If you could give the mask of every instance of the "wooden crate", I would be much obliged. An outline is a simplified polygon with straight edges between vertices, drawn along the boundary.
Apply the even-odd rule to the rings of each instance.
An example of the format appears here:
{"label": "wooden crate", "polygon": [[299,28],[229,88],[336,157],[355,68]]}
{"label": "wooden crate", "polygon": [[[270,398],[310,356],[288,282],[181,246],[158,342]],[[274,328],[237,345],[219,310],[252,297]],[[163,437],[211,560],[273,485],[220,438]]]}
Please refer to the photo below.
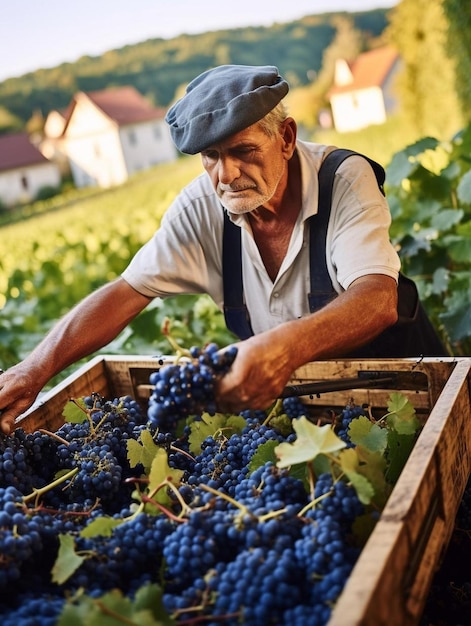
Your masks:
{"label": "wooden crate", "polygon": [[[344,360],[320,361],[307,364],[294,373],[292,384],[353,378],[365,373],[397,373],[403,387],[396,389],[408,397],[425,423],[423,430],[376,526],[363,551],[333,612],[329,626],[413,626],[419,623],[434,574],[439,566],[452,534],[455,517],[471,470],[471,358],[428,358],[424,359]],[[18,422],[28,432],[40,427],[56,430],[63,422],[62,411],[70,397],[80,397],[96,392],[108,398],[131,394],[145,409],[150,394],[149,375],[164,363],[172,361],[171,357],[98,356],[43,396]],[[342,409],[351,397],[357,404],[367,403],[372,409],[385,413],[391,388],[360,388],[325,393],[303,397],[310,410],[321,411],[325,408]]]}

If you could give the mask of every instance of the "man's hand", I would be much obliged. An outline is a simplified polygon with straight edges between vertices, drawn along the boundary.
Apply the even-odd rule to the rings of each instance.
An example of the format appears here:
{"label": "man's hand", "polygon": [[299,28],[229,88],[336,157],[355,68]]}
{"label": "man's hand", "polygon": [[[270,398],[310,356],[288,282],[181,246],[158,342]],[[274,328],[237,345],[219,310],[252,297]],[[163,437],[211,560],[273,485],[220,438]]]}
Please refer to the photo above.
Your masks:
{"label": "man's hand", "polygon": [[0,374],[0,434],[8,435],[15,429],[15,419],[24,412],[32,405],[40,390],[35,383],[34,376],[26,370],[19,364]]}
{"label": "man's hand", "polygon": [[292,366],[287,357],[287,353],[283,346],[274,342],[270,341],[271,331],[253,337],[237,344],[238,352],[229,372],[217,383],[216,397],[219,410],[229,413],[237,413],[248,408],[265,410],[280,396],[292,373]]}

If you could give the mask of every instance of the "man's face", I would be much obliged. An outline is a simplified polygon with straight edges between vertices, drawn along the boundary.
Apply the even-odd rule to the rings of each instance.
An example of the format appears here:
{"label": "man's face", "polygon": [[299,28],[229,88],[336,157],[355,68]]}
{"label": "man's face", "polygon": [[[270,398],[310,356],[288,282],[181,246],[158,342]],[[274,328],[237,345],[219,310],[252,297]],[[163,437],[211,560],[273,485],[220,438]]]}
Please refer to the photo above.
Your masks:
{"label": "man's face", "polygon": [[241,214],[249,212],[269,202],[275,195],[280,197],[286,183],[287,175],[287,160],[284,147],[284,140],[281,133],[271,138],[256,124],[220,142],[209,147],[201,153],[203,165],[210,178],[222,205],[234,214]]}

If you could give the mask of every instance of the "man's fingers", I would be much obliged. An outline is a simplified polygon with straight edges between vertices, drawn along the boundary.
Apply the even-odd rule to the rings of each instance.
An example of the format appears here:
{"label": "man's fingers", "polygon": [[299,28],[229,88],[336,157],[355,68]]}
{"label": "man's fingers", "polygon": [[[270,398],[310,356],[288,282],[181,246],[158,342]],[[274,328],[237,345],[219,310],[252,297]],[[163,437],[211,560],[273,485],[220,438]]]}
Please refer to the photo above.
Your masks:
{"label": "man's fingers", "polygon": [[1,433],[5,435],[9,435],[12,431],[14,428],[14,418],[8,415],[4,414],[0,415],[0,427]]}

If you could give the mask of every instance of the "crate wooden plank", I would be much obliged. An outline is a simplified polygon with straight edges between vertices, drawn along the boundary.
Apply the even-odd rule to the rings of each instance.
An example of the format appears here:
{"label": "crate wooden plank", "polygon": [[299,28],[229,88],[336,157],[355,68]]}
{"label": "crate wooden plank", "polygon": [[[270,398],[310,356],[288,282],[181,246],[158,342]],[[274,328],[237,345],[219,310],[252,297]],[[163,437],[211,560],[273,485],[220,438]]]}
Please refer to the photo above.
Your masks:
{"label": "crate wooden plank", "polygon": [[471,469],[471,405],[470,400],[471,358],[456,363],[436,402],[402,473],[370,538],[365,546],[329,621],[329,626],[389,626],[393,624],[413,626],[419,623],[433,577],[439,565],[452,533],[455,518]]}
{"label": "crate wooden plank", "polygon": [[[355,360],[331,360],[308,363],[295,371],[293,375],[293,381],[298,384],[311,381],[340,378],[352,378],[357,376],[359,372],[370,372],[374,371],[391,372],[405,372],[413,380],[414,373],[421,377],[425,375],[428,381],[428,390],[399,389],[413,404],[418,414],[427,415],[440,393],[455,364],[455,360],[451,358],[412,359],[366,359],[361,361]],[[349,393],[357,405],[368,404],[372,410],[384,409],[387,405],[391,390],[359,387]],[[343,408],[347,396],[345,391],[324,393],[318,397],[312,396],[302,399],[307,403],[312,405],[327,406],[334,408]]]}
{"label": "crate wooden plank", "polygon": [[73,397],[87,396],[92,390],[98,393],[107,393],[109,388],[103,357],[97,357],[81,367],[53,388],[40,396],[40,398],[30,409],[17,419],[16,424],[30,433],[40,427],[56,431],[63,422],[62,412],[68,400]]}

